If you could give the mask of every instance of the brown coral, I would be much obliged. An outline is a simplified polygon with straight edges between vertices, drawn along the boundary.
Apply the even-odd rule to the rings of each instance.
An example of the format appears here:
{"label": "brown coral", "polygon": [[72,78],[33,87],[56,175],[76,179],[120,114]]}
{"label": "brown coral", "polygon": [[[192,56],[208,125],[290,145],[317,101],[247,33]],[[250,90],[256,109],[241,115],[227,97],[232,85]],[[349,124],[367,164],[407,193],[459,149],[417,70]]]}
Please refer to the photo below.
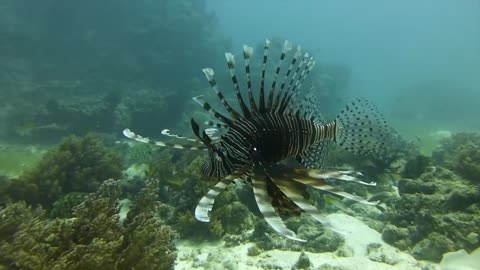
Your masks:
{"label": "brown coral", "polygon": [[454,171],[472,182],[480,182],[480,134],[476,133],[463,132],[452,135],[453,136],[442,141],[442,146],[433,153],[433,158],[439,163]]}
{"label": "brown coral", "polygon": [[[97,192],[89,195],[81,204],[74,208],[74,218],[49,220],[41,208],[34,210],[23,202],[16,203],[0,211],[0,235],[4,241],[0,246],[0,263],[7,264],[23,269],[171,269],[176,257],[175,248],[173,244],[174,235],[170,228],[164,225],[162,221],[156,217],[152,207],[147,207],[145,211],[139,209],[146,200],[133,201],[136,203],[125,222],[120,223],[118,214],[120,189],[118,181],[109,180],[104,182]],[[143,190],[143,194],[152,194],[148,191],[153,186],[150,181]],[[154,197],[149,203],[156,203]]]}
{"label": "brown coral", "polygon": [[12,180],[6,191],[12,197],[14,201],[23,200],[30,204],[40,204],[48,210],[54,202],[70,192],[94,192],[106,178],[118,178],[121,173],[121,160],[119,154],[112,149],[105,146],[99,138],[93,135],[88,135],[84,137],[70,136],[66,138],[57,146],[47,152],[37,166],[17,179]]}

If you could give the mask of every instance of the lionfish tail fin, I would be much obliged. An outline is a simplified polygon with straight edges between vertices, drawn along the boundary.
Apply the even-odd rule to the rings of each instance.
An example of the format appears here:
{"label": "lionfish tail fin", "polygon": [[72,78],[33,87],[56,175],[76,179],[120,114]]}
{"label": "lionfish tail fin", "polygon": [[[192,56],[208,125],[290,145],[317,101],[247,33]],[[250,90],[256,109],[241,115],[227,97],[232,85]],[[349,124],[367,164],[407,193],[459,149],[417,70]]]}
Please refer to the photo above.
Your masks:
{"label": "lionfish tail fin", "polygon": [[144,137],[133,132],[127,128],[123,130],[123,135],[128,138],[142,143],[151,144],[157,146],[174,148],[178,149],[201,150],[207,150],[206,146],[201,144],[195,140],[186,138],[182,136],[169,133],[169,130],[162,131],[162,134],[166,136],[173,137],[180,139],[191,141],[191,143],[183,144],[167,142],[157,140],[153,140],[147,137]]}
{"label": "lionfish tail fin", "polygon": [[343,148],[348,151],[358,154],[366,155],[379,153],[385,147],[389,132],[389,130],[382,114],[378,111],[377,107],[368,102],[366,99],[358,98],[347,105],[336,118],[336,142]]}
{"label": "lionfish tail fin", "polygon": [[306,240],[298,238],[295,233],[288,228],[275,210],[271,203],[270,198],[268,195],[267,186],[267,180],[264,174],[256,174],[251,177],[254,195],[258,207],[264,218],[273,230],[282,235],[292,240],[302,242],[306,242]]}

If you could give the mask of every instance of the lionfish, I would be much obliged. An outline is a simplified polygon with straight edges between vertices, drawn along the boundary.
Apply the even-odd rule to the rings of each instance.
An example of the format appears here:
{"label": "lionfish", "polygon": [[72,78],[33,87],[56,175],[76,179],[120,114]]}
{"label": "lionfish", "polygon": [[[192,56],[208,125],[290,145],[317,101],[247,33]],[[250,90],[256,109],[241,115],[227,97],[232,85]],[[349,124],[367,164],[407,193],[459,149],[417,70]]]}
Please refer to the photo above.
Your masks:
{"label": "lionfish", "polygon": [[[225,115],[216,110],[200,96],[192,98],[217,120],[204,122],[212,128],[201,131],[199,124],[192,117],[190,126],[198,139],[193,139],[171,133],[164,129],[161,134],[189,141],[183,144],[153,140],[136,134],[128,129],[122,131],[125,136],[139,142],[182,149],[201,150],[208,150],[208,160],[202,167],[203,176],[219,181],[199,202],[195,210],[195,217],[200,221],[209,222],[209,213],[213,207],[215,198],[236,179],[244,180],[251,185],[258,208],[266,221],[273,230],[288,238],[304,242],[295,233],[286,226],[281,217],[282,211],[289,209],[302,210],[323,224],[328,224],[328,221],[317,208],[308,201],[307,186],[368,205],[377,204],[358,196],[342,191],[330,184],[336,180],[353,182],[366,185],[375,185],[374,182],[367,183],[359,179],[362,173],[350,170],[323,171],[322,168],[326,154],[326,145],[333,141],[346,150],[358,154],[366,154],[377,153],[384,147],[387,128],[385,121],[377,109],[366,100],[357,98],[347,105],[334,120],[328,121],[320,113],[318,102],[313,95],[306,95],[302,101],[298,102],[297,97],[303,82],[315,65],[314,59],[307,52],[303,54],[300,45],[292,54],[293,48],[291,42],[285,41],[275,68],[268,95],[266,95],[266,70],[270,46],[268,38],[265,42],[261,70],[258,103],[254,97],[250,62],[254,48],[243,45],[243,53],[247,91],[249,106],[245,103],[236,74],[236,62],[233,53],[224,53],[240,110],[233,108],[225,98],[214,77],[214,70],[208,67],[202,70],[213,90],[229,114]],[[290,159],[296,159],[301,166],[287,166],[283,162]],[[223,131],[221,135],[216,137],[213,128]],[[286,65],[286,71],[281,73],[281,68]]]}

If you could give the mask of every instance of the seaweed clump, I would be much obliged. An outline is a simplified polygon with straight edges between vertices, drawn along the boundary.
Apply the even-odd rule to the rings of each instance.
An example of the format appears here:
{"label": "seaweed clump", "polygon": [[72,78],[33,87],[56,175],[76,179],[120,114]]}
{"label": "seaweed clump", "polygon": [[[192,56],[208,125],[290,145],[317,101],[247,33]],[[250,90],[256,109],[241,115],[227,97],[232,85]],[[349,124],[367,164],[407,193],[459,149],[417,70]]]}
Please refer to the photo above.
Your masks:
{"label": "seaweed clump", "polygon": [[469,180],[473,182],[480,183],[480,134],[476,133],[462,132],[453,135],[449,138],[444,139],[441,143],[441,147],[433,153],[434,160]]}
{"label": "seaweed clump", "polygon": [[156,210],[161,206],[154,194],[158,191],[158,182],[153,180],[148,181],[144,189],[135,197],[133,207],[122,222],[119,218],[119,197],[121,192],[119,182],[114,180],[107,180],[102,184],[97,192],[89,194],[83,202],[74,208],[74,217],[66,219],[48,219],[45,211],[41,206],[35,209],[23,202],[18,202],[0,210],[0,236],[3,240],[0,246],[0,264],[22,269],[172,269],[176,256],[175,248],[173,242],[175,236],[170,227],[165,225],[162,220],[156,217]]}
{"label": "seaweed clump", "polygon": [[67,194],[73,192],[82,192],[86,193],[96,191],[105,179],[121,177],[121,160],[119,155],[115,150],[104,145],[100,139],[94,135],[90,134],[83,137],[71,136],[67,137],[58,145],[48,151],[39,162],[36,167],[15,179],[11,180],[8,187],[5,190],[13,201],[25,200],[28,204],[39,204],[48,209],[58,200]]}

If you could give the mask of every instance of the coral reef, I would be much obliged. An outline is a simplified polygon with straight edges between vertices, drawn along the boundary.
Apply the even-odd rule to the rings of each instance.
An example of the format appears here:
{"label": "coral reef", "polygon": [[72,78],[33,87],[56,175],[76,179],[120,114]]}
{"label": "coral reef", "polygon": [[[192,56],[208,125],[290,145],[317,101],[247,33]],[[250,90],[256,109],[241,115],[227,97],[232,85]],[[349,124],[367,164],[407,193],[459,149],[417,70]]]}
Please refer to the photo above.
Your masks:
{"label": "coral reef", "polygon": [[455,134],[449,138],[444,139],[441,143],[441,147],[432,153],[433,159],[438,163],[448,168],[469,180],[475,183],[480,183],[480,134],[476,133],[471,133],[463,132]]}
{"label": "coral reef", "polygon": [[163,223],[161,219],[156,218],[157,198],[154,194],[159,182],[149,181],[146,186],[135,199],[133,208],[128,214],[127,220],[120,224],[118,212],[119,205],[118,200],[121,192],[118,181],[109,180],[104,182],[96,193],[89,194],[83,202],[74,208],[73,218],[48,220],[46,216],[46,212],[41,208],[32,209],[23,202],[13,204],[0,211],[0,236],[3,240],[0,246],[0,263],[22,269],[172,269],[176,257],[175,248],[173,244],[174,235],[171,229]]}
{"label": "coral reef", "polygon": [[423,155],[417,155],[417,156],[408,160],[405,165],[402,174],[403,177],[410,178],[416,178],[426,171],[427,167],[431,166],[432,162],[431,158]]}
{"label": "coral reef", "polygon": [[408,250],[415,258],[424,260],[439,261],[444,253],[460,249],[471,251],[478,247],[478,242],[469,242],[468,235],[480,226],[480,191],[477,187],[446,169],[438,167],[434,170],[426,172],[416,179],[400,179],[398,188],[400,197],[391,197],[386,201],[388,208],[383,217],[384,222],[391,223],[384,227],[382,234],[384,241],[397,247],[402,250]]}
{"label": "coral reef", "polygon": [[56,200],[69,193],[74,192],[92,192],[98,189],[98,188],[105,179],[116,177],[117,179],[121,174],[121,160],[119,154],[111,148],[105,146],[101,140],[94,135],[88,135],[83,137],[70,136],[66,138],[58,145],[47,151],[43,157],[34,168],[17,178],[10,181],[8,187],[4,190],[14,201],[23,200],[30,204],[40,204],[49,210]]}

